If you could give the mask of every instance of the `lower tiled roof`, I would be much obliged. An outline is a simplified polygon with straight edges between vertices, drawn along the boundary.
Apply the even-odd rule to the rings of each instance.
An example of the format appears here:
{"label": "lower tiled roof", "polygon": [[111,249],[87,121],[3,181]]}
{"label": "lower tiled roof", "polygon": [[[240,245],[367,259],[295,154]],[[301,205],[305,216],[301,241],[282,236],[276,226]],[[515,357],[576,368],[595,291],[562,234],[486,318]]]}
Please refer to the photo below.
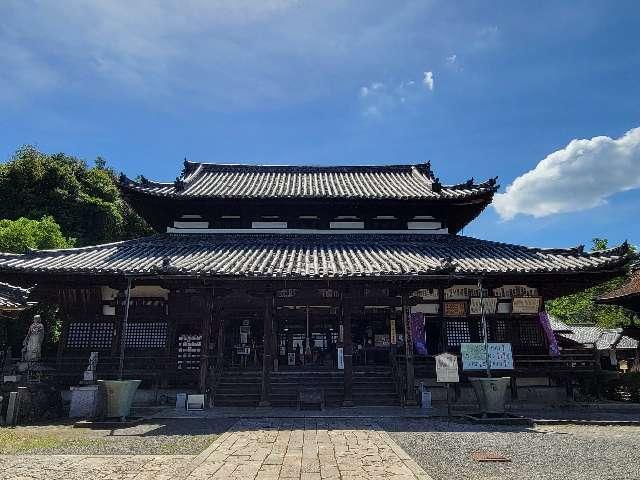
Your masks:
{"label": "lower tiled roof", "polygon": [[20,310],[27,307],[27,301],[30,291],[31,290],[0,282],[0,311],[5,310]]}
{"label": "lower tiled roof", "polygon": [[619,288],[611,291],[601,296],[596,300],[600,303],[609,303],[614,304],[618,301],[620,301],[634,297],[640,297],[640,265],[639,263],[631,274],[627,282]]}
{"label": "lower tiled roof", "polygon": [[547,273],[578,272],[617,268],[625,263],[628,249],[626,245],[596,253],[584,253],[582,249],[546,250],[489,241],[454,235],[370,234],[264,234],[164,234],[98,246],[48,251],[36,251],[23,254],[0,254],[0,272],[86,273],[101,274],[147,274],[164,273],[237,277],[302,277],[309,278],[352,277],[395,277],[429,275],[447,273],[471,274],[482,273]]}

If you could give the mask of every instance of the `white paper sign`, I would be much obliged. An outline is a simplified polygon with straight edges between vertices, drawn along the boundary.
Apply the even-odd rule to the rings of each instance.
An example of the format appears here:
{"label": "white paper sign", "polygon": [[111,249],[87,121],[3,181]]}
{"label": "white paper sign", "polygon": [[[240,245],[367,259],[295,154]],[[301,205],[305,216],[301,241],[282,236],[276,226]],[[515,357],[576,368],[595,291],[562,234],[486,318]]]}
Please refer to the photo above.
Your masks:
{"label": "white paper sign", "polygon": [[338,349],[337,347],[337,363],[338,369],[343,370],[344,368],[344,349],[343,347],[339,347]]}
{"label": "white paper sign", "polygon": [[294,353],[288,353],[287,357],[289,366],[295,366],[296,362],[296,354]]}
{"label": "white paper sign", "polygon": [[437,382],[446,383],[455,383],[459,382],[458,363],[456,356],[448,353],[438,354],[435,358],[436,362],[436,368]]}
{"label": "white paper sign", "polygon": [[[483,343],[461,343],[461,352],[463,364],[463,370],[486,370],[486,357],[485,348]],[[513,370],[513,360],[511,347],[511,343],[488,343],[490,369],[495,370]]]}

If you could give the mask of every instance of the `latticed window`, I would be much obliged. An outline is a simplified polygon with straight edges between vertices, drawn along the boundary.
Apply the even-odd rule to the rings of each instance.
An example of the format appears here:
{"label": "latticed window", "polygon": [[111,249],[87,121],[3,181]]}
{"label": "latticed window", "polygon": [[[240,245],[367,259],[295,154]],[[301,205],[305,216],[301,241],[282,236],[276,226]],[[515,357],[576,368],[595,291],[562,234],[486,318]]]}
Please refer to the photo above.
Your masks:
{"label": "latticed window", "polygon": [[111,348],[114,331],[114,325],[110,322],[75,322],[70,324],[67,337],[67,347],[72,348],[96,348],[100,349]]}
{"label": "latticed window", "polygon": [[491,342],[496,342],[500,343],[505,342],[511,342],[510,325],[507,320],[503,319],[493,319],[488,322],[488,335]]}
{"label": "latticed window", "polygon": [[519,320],[519,336],[520,342],[523,347],[543,347],[545,343],[542,330],[537,320],[538,319],[528,319],[524,318]]}
{"label": "latticed window", "polygon": [[469,327],[469,323],[466,321],[446,321],[446,332],[447,344],[451,347],[456,346],[460,346],[461,343],[466,343],[471,342],[471,335]]}
{"label": "latticed window", "polygon": [[167,322],[138,322],[127,324],[126,347],[129,348],[161,348],[165,347],[167,335]]}

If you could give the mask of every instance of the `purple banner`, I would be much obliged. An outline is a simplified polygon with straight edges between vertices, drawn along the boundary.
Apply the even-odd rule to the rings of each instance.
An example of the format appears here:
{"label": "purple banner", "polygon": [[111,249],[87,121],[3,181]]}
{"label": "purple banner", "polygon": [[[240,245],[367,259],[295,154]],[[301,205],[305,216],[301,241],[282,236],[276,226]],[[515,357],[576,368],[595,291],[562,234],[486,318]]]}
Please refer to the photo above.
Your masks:
{"label": "purple banner", "polygon": [[427,355],[427,349],[425,339],[424,321],[425,317],[425,313],[413,313],[410,315],[411,331],[416,353],[422,355]]}
{"label": "purple banner", "polygon": [[560,356],[560,352],[555,335],[551,326],[547,312],[543,311],[539,313],[539,321],[544,331],[548,341],[549,347],[549,355],[554,356]]}

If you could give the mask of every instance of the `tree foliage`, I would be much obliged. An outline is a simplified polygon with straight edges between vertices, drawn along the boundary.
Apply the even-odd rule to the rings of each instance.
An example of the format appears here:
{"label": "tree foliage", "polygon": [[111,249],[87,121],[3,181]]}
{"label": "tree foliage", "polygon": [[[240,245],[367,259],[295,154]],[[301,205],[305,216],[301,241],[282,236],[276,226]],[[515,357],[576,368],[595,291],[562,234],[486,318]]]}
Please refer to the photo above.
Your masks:
{"label": "tree foliage", "polygon": [[7,163],[0,165],[0,218],[14,220],[22,217],[34,219],[50,216],[59,224],[64,235],[75,239],[78,246],[96,244],[150,234],[150,229],[138,215],[121,198],[115,173],[106,167],[104,158],[98,157],[95,166],[90,167],[82,160],[62,153],[54,154],[42,153],[32,146],[24,146],[17,151]]}
{"label": "tree foliage", "polygon": [[0,251],[4,252],[19,253],[24,253],[30,249],[51,249],[72,247],[74,243],[72,239],[65,238],[62,233],[60,227],[51,216],[45,216],[40,220],[33,220],[22,217],[16,220],[0,220]]}
{"label": "tree foliage", "polygon": [[[596,324],[602,327],[613,328],[628,325],[634,321],[634,314],[621,307],[610,305],[598,305],[593,301],[598,297],[623,285],[628,279],[624,276],[620,276],[580,292],[555,299],[547,302],[546,308],[549,313],[560,320],[569,324],[589,323]],[[594,237],[592,251],[605,250],[608,245],[608,240]]]}

